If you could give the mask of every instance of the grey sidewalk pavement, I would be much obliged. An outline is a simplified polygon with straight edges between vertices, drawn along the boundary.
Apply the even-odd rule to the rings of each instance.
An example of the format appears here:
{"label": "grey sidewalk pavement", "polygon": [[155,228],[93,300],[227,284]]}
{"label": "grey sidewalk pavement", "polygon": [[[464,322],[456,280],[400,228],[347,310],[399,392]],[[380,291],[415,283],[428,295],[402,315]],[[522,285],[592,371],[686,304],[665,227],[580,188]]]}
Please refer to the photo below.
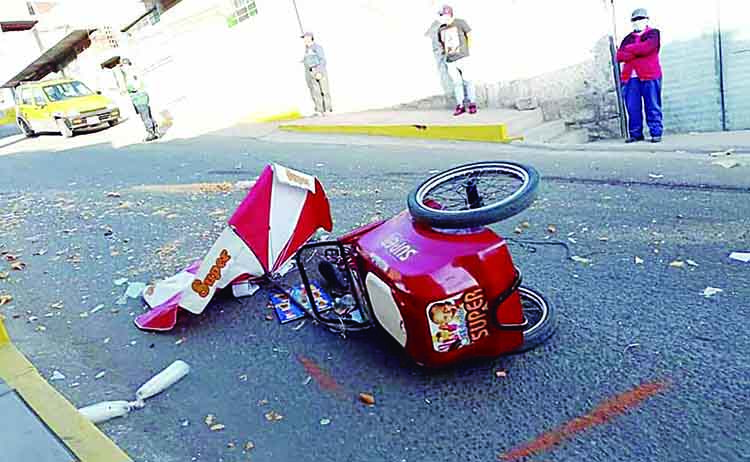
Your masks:
{"label": "grey sidewalk pavement", "polygon": [[514,142],[513,145],[564,151],[611,151],[634,152],[685,152],[708,153],[731,150],[736,153],[750,153],[750,129],[740,131],[712,132],[696,132],[685,134],[665,134],[661,143],[642,142],[627,144],[621,139],[606,140],[581,144],[562,144],[544,143]]}
{"label": "grey sidewalk pavement", "polygon": [[20,396],[0,378],[0,415],[4,416],[0,424],[0,446],[3,456],[15,461],[30,460],[38,462],[72,461],[77,460],[64,445],[34,413]]}

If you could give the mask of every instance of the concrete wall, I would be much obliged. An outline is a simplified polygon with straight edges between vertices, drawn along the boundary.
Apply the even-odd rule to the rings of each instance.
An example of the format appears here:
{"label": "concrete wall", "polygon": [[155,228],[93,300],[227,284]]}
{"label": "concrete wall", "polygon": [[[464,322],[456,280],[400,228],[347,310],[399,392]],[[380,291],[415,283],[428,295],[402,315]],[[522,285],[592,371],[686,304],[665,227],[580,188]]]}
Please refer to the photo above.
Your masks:
{"label": "concrete wall", "polygon": [[[332,0],[297,0],[305,28],[315,31],[329,56],[335,104],[345,109],[387,107],[441,93],[440,81],[435,69],[431,40],[423,34],[437,16],[437,12],[443,1],[417,0],[350,0],[343,2]],[[473,29],[472,57],[476,81],[488,83],[527,78],[570,66],[590,59],[592,46],[607,31],[606,11],[602,0],[578,0],[573,8],[570,3],[545,0],[456,0],[452,2],[457,17],[467,20]]]}

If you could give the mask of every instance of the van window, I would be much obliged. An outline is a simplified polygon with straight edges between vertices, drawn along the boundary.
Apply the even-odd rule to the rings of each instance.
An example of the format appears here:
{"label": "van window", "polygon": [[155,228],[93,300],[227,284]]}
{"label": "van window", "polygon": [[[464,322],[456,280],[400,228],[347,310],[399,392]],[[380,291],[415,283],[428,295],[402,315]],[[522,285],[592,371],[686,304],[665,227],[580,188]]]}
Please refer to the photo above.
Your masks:
{"label": "van window", "polygon": [[31,105],[33,104],[32,97],[32,92],[31,88],[22,88],[21,93],[21,104],[26,105]]}
{"label": "van window", "polygon": [[42,92],[39,88],[34,88],[33,90],[33,94],[34,104],[38,106],[43,106],[47,104],[47,102]]}
{"label": "van window", "polygon": [[71,82],[67,82],[46,86],[44,87],[44,91],[51,102],[60,101],[66,99],[91,95],[94,93],[89,89],[80,81],[73,81]]}

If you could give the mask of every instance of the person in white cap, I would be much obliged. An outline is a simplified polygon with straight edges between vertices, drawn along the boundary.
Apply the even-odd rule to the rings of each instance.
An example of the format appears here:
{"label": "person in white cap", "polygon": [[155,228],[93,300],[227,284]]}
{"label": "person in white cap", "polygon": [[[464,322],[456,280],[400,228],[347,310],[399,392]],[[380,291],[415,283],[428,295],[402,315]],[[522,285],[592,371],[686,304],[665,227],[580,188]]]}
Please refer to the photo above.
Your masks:
{"label": "person in white cap", "polygon": [[628,114],[629,136],[625,143],[644,141],[643,124],[643,118],[644,108],[647,123],[652,142],[656,143],[661,142],[663,129],[662,100],[662,70],[659,59],[660,43],[660,30],[648,26],[649,18],[647,10],[643,8],[638,8],[632,12],[631,17],[633,31],[624,38],[617,52],[617,61],[623,63],[621,75],[622,92]]}
{"label": "person in white cap", "polygon": [[305,54],[302,62],[304,66],[306,81],[312,97],[317,115],[323,115],[327,112],[332,112],[332,106],[326,64],[326,59],[323,49],[319,44],[315,43],[314,36],[311,32],[307,32],[302,35],[305,46]]}
{"label": "person in white cap", "polygon": [[472,114],[477,112],[475,85],[471,79],[470,57],[470,48],[471,40],[470,36],[471,28],[466,21],[454,17],[454,12],[452,6],[444,5],[439,12],[439,20],[441,24],[438,30],[438,38],[443,50],[448,71],[454,86],[454,91],[456,102],[455,116],[463,115],[467,111]]}

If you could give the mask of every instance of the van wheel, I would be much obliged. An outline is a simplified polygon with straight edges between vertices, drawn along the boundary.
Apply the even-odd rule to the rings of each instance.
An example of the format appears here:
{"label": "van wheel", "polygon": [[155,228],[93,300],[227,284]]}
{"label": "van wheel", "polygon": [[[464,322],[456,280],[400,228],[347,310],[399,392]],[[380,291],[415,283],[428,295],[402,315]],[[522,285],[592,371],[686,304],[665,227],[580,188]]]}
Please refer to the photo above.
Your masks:
{"label": "van wheel", "polygon": [[35,136],[34,132],[26,122],[22,119],[18,119],[18,124],[25,137],[30,138]]}
{"label": "van wheel", "polygon": [[69,127],[67,123],[64,119],[56,119],[56,123],[59,130],[63,137],[68,138],[69,138],[73,136],[73,132],[72,128]]}

